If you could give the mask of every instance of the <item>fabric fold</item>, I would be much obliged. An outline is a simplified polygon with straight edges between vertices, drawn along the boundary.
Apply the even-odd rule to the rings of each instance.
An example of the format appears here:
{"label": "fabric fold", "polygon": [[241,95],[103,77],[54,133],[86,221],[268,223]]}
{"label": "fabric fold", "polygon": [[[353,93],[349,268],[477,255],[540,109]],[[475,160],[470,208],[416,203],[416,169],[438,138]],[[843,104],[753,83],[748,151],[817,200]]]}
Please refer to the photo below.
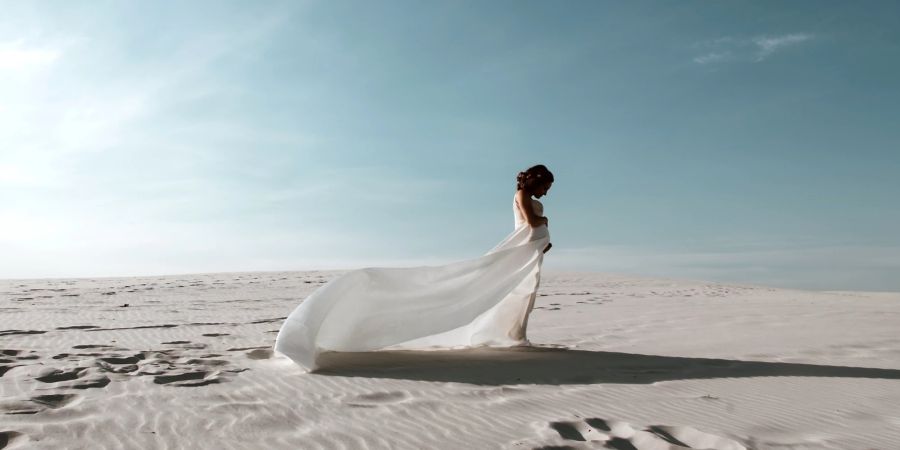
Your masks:
{"label": "fabric fold", "polygon": [[526,334],[527,318],[532,309],[539,282],[544,249],[549,241],[547,226],[533,227],[522,224],[484,256],[443,265],[400,268],[369,267],[346,272],[314,291],[287,317],[276,338],[275,349],[310,371],[319,368],[319,356],[325,352],[354,352],[405,349],[431,350],[483,346],[513,346],[527,343]]}

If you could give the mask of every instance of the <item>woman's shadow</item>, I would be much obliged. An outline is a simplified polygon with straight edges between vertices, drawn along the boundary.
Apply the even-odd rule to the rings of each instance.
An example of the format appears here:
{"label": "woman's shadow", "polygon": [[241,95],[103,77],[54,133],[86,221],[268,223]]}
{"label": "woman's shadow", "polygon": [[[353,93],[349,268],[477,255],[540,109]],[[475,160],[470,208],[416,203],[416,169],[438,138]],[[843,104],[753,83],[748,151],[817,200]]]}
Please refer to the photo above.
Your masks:
{"label": "woman's shadow", "polygon": [[567,384],[621,383],[640,384],[674,380],[748,377],[828,377],[900,379],[900,370],[890,369],[808,364],[664,356],[598,351],[589,351],[534,346],[506,348],[481,348],[458,350],[424,351],[385,351],[350,353],[325,353],[320,356],[318,374],[357,377],[384,378],[467,383],[482,385],[538,384],[562,385]]}

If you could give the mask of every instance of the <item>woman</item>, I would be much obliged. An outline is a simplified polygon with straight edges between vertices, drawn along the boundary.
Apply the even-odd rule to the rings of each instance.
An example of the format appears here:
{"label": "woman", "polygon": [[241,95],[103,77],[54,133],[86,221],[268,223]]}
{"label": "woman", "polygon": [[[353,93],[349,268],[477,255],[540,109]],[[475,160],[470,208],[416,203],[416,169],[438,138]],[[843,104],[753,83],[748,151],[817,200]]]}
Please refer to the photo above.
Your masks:
{"label": "woman", "polygon": [[355,352],[394,349],[441,349],[480,346],[504,346],[527,345],[526,333],[527,319],[533,306],[539,282],[543,253],[550,249],[549,234],[542,204],[531,196],[542,197],[551,187],[554,177],[544,165],[536,165],[517,175],[517,190],[514,200],[515,230],[484,256],[445,265],[402,268],[367,268],[350,271],[332,280],[308,296],[285,320],[276,339],[275,349],[311,371],[319,368],[321,354],[325,352]]}
{"label": "woman", "polygon": [[[514,200],[515,228],[519,228],[524,222],[533,227],[548,226],[548,219],[543,216],[543,205],[535,199],[531,199],[531,196],[539,198],[547,194],[554,180],[552,173],[543,165],[536,165],[523,172],[519,173],[517,177],[517,190]],[[548,251],[553,244],[548,244],[544,251]]]}

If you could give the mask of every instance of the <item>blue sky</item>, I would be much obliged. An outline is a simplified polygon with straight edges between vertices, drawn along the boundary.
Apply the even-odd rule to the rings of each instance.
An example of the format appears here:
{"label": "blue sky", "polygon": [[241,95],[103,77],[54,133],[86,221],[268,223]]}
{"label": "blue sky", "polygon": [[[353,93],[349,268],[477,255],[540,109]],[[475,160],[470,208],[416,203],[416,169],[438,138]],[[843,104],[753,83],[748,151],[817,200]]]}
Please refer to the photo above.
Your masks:
{"label": "blue sky", "polygon": [[331,1],[327,2],[35,2],[4,2],[0,29],[0,278],[124,275],[438,264],[481,255],[511,231],[515,173],[533,164],[546,163],[558,180],[544,202],[555,247],[545,260],[547,270],[584,270],[820,289],[900,290],[900,4],[893,2],[739,2]]}

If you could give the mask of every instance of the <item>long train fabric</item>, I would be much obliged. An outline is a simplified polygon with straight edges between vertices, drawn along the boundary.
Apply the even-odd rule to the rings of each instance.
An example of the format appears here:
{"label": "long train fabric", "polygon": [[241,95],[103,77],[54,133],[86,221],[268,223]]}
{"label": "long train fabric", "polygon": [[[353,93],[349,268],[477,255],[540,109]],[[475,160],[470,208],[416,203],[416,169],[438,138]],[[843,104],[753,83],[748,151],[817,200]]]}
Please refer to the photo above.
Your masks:
{"label": "long train fabric", "polygon": [[[550,241],[547,226],[531,227],[516,213],[514,231],[483,256],[439,266],[396,268],[369,267],[346,272],[313,292],[287,317],[276,338],[275,350],[311,371],[319,368],[319,356],[325,352],[352,352],[406,349],[443,349],[482,346],[513,346],[527,344],[526,334],[527,320],[532,309],[539,284],[544,249]],[[541,215],[544,209],[538,200],[531,199],[536,212]]]}

